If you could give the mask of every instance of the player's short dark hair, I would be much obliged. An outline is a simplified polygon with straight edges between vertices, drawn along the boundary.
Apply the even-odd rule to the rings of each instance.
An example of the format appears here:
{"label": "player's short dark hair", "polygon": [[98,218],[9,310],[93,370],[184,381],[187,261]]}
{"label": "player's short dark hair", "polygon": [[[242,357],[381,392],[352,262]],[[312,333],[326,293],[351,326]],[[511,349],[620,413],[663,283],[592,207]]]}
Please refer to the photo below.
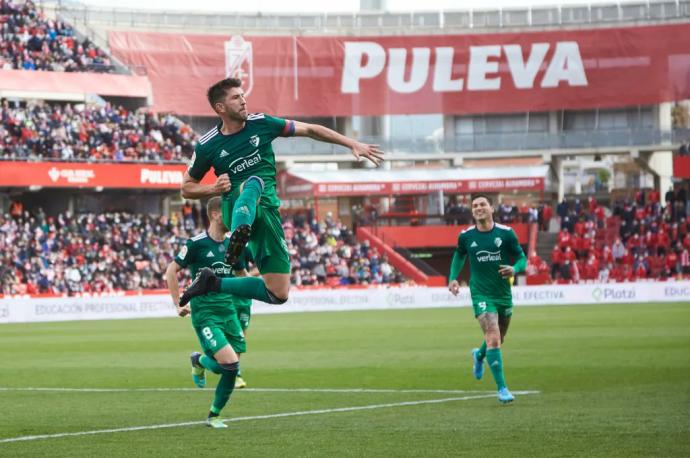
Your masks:
{"label": "player's short dark hair", "polygon": [[232,88],[237,88],[241,87],[242,83],[241,79],[235,78],[227,78],[217,82],[210,87],[207,91],[207,98],[212,108],[213,108],[216,103],[222,102],[226,95],[228,91]]}
{"label": "player's short dark hair", "polygon": [[215,196],[210,198],[207,202],[206,207],[207,215],[210,219],[212,211],[221,211],[221,204],[222,200],[220,196]]}
{"label": "player's short dark hair", "polygon": [[479,198],[485,198],[491,207],[492,205],[493,207],[493,202],[491,197],[489,195],[482,193],[476,193],[478,194],[473,194],[471,197],[471,204],[475,200]]}

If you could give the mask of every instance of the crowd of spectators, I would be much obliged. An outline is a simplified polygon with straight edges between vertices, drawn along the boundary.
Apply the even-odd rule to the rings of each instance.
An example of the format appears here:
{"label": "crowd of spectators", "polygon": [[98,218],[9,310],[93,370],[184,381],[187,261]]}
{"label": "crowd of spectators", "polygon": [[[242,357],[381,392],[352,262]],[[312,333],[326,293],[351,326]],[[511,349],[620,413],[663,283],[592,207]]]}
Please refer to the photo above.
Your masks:
{"label": "crowd of spectators", "polygon": [[[665,195],[666,205],[661,205],[659,192],[655,190],[637,191],[634,199],[617,201],[609,211],[591,198],[585,203],[577,201],[560,203],[557,208],[561,229],[551,255],[551,278],[558,283],[576,283],[582,281],[615,282],[651,279],[665,279],[690,275],[690,240],[687,191],[681,187],[675,191],[671,188]],[[528,270],[533,274],[537,271],[543,272],[544,264],[536,255],[530,262]]]}
{"label": "crowd of spectators", "polygon": [[375,247],[371,247],[368,240],[361,243],[357,241],[352,231],[341,222],[334,220],[329,213],[322,224],[303,216],[296,216],[284,223],[284,229],[292,264],[291,283],[298,286],[322,285],[337,286],[341,285],[400,283],[404,281],[400,273],[392,267],[385,255],[381,255]]}
{"label": "crowd of spectators", "polygon": [[165,287],[164,272],[176,251],[190,234],[175,215],[170,218],[122,213],[112,213],[71,215],[66,212],[55,217],[47,216],[41,211],[34,214],[24,211],[19,217],[6,215],[0,218],[0,284],[4,294],[64,293],[68,294],[105,292],[161,288]]}
{"label": "crowd of spectators", "polygon": [[107,104],[103,106],[88,105],[52,104],[33,102],[21,107],[12,106],[7,100],[3,100],[0,109],[0,160],[63,160],[112,161],[116,162],[133,161],[179,162],[192,155],[195,136],[193,129],[175,117],[142,111],[133,112]]}
{"label": "crowd of spectators", "polygon": [[10,1],[0,0],[0,69],[20,69],[33,71],[82,72],[111,72],[113,67],[109,58],[104,52],[87,39],[80,42],[75,36],[72,27],[62,21],[47,19],[42,11],[38,10],[33,2],[29,0],[20,4],[16,4]]}
{"label": "crowd of spectators", "polygon": [[[73,215],[65,213],[47,217],[41,210],[32,214],[13,204],[12,213],[0,217],[0,294],[34,294],[47,293],[60,294],[97,293],[166,288],[165,270],[187,238],[203,230],[191,213],[183,212],[169,217],[113,212]],[[404,281],[399,273],[367,243],[359,243],[347,227],[328,218],[322,224],[298,217],[293,220],[288,219],[284,226],[288,247],[292,261],[292,284],[298,286],[397,283]],[[188,270],[184,269],[182,285],[189,281]]]}

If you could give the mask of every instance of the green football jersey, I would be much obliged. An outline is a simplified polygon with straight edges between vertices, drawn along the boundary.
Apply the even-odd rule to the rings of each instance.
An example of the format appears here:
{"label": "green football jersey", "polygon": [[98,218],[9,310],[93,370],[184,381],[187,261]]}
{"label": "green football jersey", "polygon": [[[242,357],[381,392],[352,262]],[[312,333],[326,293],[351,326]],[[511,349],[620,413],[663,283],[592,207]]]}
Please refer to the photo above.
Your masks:
{"label": "green football jersey", "polygon": [[265,187],[261,199],[261,205],[276,208],[281,205],[276,192],[276,173],[275,156],[272,146],[272,141],[279,136],[290,136],[294,134],[294,122],[259,113],[249,115],[242,130],[234,134],[225,135],[220,132],[222,122],[199,139],[189,165],[188,174],[195,179],[200,180],[212,166],[217,177],[227,172],[234,190],[250,176],[257,176],[263,179]]}
{"label": "green football jersey", "polygon": [[[218,242],[211,238],[206,231],[189,239],[182,248],[176,257],[175,262],[181,267],[185,268],[190,267],[192,278],[196,277],[199,270],[205,267],[211,268],[218,277],[223,278],[233,277],[231,266],[225,263],[225,253],[229,243],[229,237],[225,237],[222,242]],[[230,294],[212,292],[205,295],[196,297],[191,300],[191,314],[193,326],[207,325],[211,323],[222,323],[230,316],[236,312],[234,305],[236,297]]]}
{"label": "green football jersey", "polygon": [[460,257],[469,256],[470,264],[470,295],[506,300],[512,300],[511,285],[508,279],[502,278],[498,271],[500,265],[511,265],[524,255],[515,233],[510,227],[496,223],[490,231],[482,232],[473,225],[460,233],[456,250]]}

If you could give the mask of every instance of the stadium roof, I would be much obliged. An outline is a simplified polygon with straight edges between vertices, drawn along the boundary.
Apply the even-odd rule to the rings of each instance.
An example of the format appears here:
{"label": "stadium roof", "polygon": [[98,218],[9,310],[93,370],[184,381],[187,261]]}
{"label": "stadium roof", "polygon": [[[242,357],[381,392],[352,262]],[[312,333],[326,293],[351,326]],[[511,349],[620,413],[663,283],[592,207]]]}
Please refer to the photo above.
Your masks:
{"label": "stadium roof", "polygon": [[437,191],[452,193],[491,192],[503,192],[517,190],[544,191],[549,166],[542,166],[524,167],[430,169],[386,170],[364,170],[360,169],[329,171],[289,171],[282,173],[279,179],[280,195],[286,198],[325,197],[364,195],[425,194]]}

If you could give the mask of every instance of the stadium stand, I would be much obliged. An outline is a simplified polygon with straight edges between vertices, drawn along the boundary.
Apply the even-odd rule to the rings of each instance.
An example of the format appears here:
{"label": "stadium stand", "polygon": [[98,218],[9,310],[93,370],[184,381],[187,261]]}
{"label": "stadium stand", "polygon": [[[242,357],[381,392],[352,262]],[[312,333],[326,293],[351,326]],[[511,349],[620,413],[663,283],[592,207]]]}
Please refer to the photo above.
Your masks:
{"label": "stadium stand", "polygon": [[128,111],[121,107],[108,104],[104,106],[91,105],[51,104],[39,102],[29,102],[25,106],[11,107],[9,101],[3,100],[0,114],[0,160],[40,160],[136,162],[181,162],[191,155],[196,135],[191,128],[173,116],[142,111]]}
{"label": "stadium stand", "polygon": [[[660,204],[660,194],[657,190],[637,191],[634,199],[617,201],[609,211],[591,198],[586,206],[577,200],[571,202],[563,201],[558,206],[561,227],[556,244],[551,254],[551,278],[558,283],[601,282],[616,282],[655,279],[663,280],[675,277],[688,277],[690,273],[690,234],[688,230],[688,207],[687,190],[683,187],[667,191],[665,207]],[[536,259],[529,264],[542,266],[541,261]],[[610,216],[603,215],[609,212]]]}
{"label": "stadium stand", "polygon": [[[171,217],[134,214],[122,212],[72,215],[68,213],[49,216],[39,209],[35,214],[23,211],[19,202],[14,202],[10,214],[0,215],[0,293],[5,294],[61,294],[96,293],[166,288],[164,273],[169,262],[188,237],[202,230],[190,212],[174,213]],[[285,223],[285,232],[293,262],[292,283],[297,286],[340,286],[358,284],[402,283],[404,279],[388,262],[366,243],[358,243],[350,230],[340,222],[329,219],[321,223],[297,217]],[[190,281],[186,269],[182,282]]]}
{"label": "stadium stand", "polygon": [[322,285],[339,286],[362,284],[376,284],[401,283],[405,280],[389,263],[385,255],[381,255],[375,247],[371,247],[367,239],[359,244],[353,232],[340,221],[334,221],[331,215],[327,215],[325,221],[319,225],[314,219],[310,224],[304,217],[298,216],[284,224],[285,233],[292,264],[292,284],[298,286]]}
{"label": "stadium stand", "polygon": [[0,68],[36,71],[71,72],[112,72],[114,69],[108,56],[104,51],[96,46],[87,38],[81,41],[78,40],[71,26],[60,20],[48,20],[32,1],[19,4],[3,0],[0,3]]}

